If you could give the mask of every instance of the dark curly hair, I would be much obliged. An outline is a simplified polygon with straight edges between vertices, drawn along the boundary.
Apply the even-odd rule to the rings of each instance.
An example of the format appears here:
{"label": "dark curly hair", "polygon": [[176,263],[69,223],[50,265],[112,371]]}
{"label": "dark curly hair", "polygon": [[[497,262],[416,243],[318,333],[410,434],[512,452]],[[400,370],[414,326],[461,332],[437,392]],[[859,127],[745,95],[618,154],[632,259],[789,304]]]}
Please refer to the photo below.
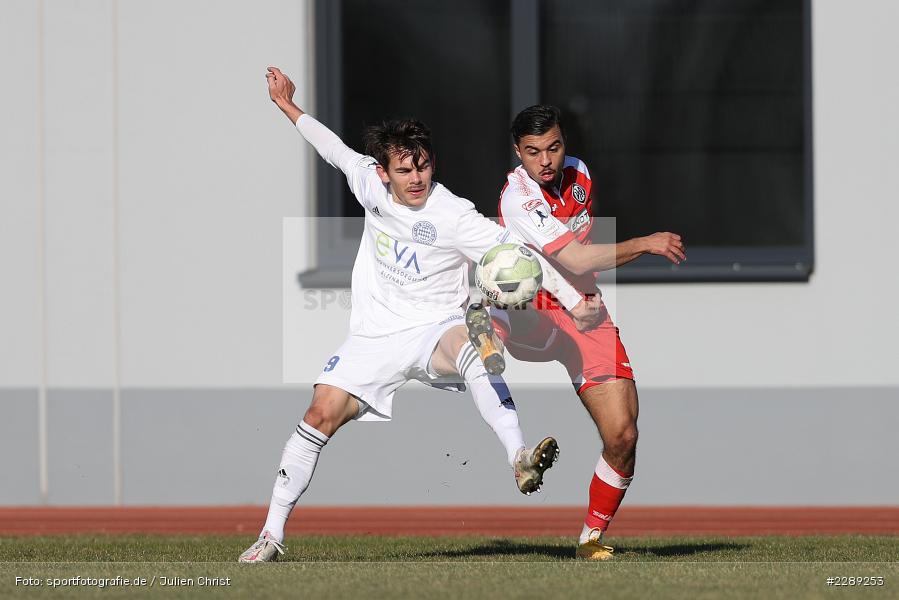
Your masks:
{"label": "dark curly hair", "polygon": [[558,126],[564,140],[564,130],[561,117],[561,112],[557,107],[550,105],[533,105],[521,111],[515,118],[510,129],[515,145],[519,144],[521,138],[530,135],[542,135],[554,127]]}
{"label": "dark curly hair", "polygon": [[363,132],[363,141],[366,154],[371,155],[386,171],[388,167],[391,154],[402,160],[410,156],[416,169],[420,167],[423,156],[427,157],[433,169],[435,162],[435,156],[431,146],[431,132],[425,124],[413,118],[404,118],[383,121],[379,124],[366,127]]}

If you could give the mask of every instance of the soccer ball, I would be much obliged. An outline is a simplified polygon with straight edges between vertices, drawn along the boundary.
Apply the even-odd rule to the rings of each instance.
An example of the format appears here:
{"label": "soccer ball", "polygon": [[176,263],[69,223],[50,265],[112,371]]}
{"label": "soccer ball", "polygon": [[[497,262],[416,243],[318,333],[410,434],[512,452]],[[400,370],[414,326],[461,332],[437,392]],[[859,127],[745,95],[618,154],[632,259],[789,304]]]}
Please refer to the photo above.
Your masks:
{"label": "soccer ball", "polygon": [[482,258],[476,268],[475,275],[476,286],[490,303],[501,308],[517,307],[525,304],[533,299],[541,285],[543,275],[541,266],[533,251],[519,244],[508,243],[499,245],[489,250]]}

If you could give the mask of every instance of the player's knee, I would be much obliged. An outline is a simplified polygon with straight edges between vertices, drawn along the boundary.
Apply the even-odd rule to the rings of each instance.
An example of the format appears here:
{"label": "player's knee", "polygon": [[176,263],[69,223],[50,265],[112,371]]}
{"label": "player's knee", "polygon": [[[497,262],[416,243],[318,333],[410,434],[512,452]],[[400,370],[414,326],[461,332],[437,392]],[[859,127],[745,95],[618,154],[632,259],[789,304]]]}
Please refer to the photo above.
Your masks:
{"label": "player's knee", "polygon": [[443,339],[444,347],[450,359],[453,360],[457,356],[468,339],[465,327],[454,327],[445,334]]}
{"label": "player's knee", "polygon": [[347,414],[347,411],[337,411],[317,406],[312,406],[307,411],[302,420],[323,434],[330,437],[344,424],[353,417]]}
{"label": "player's knee", "polygon": [[432,365],[438,373],[444,374],[445,373],[455,372],[455,360],[459,355],[463,346],[468,340],[465,327],[460,326],[451,328],[443,334],[434,352],[432,360]]}
{"label": "player's knee", "polygon": [[350,395],[342,390],[325,386],[317,386],[312,401],[303,418],[306,423],[324,434],[329,436],[351,417],[355,403]]}
{"label": "player's knee", "polygon": [[636,425],[631,425],[622,432],[621,441],[622,446],[627,452],[631,454],[635,452],[639,434]]}
{"label": "player's knee", "polygon": [[329,423],[333,420],[328,413],[322,406],[314,404],[308,408],[302,420],[319,431],[323,431],[328,428]]}
{"label": "player's knee", "polygon": [[617,432],[608,443],[609,450],[618,456],[629,457],[635,454],[638,437],[638,430],[636,425],[630,425]]}

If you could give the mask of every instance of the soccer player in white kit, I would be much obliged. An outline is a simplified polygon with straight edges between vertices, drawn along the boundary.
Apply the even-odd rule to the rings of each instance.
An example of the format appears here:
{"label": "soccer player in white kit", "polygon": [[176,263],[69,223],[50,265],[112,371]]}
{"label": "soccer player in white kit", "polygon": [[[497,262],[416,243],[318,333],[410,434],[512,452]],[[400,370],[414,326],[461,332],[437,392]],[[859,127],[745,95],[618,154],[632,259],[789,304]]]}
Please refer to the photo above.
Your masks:
{"label": "soccer player in white kit", "polygon": [[[313,401],[284,449],[265,525],[258,540],[239,557],[240,562],[268,562],[283,554],[284,527],[293,507],[309,484],[321,450],[336,431],[350,420],[390,420],[395,391],[412,378],[440,388],[471,391],[481,415],[501,440],[522,492],[538,490],[544,472],[556,458],[557,447],[550,437],[533,449],[526,449],[511,394],[502,378],[488,374],[466,331],[464,309],[468,302],[468,260],[479,260],[490,248],[508,241],[522,243],[514,235],[477,212],[473,204],[432,180],[434,157],[427,128],[411,119],[386,123],[366,130],[366,148],[373,156],[361,155],[345,145],[340,138],[293,103],[294,84],[278,68],[270,67],[267,74],[270,97],[326,162],[345,173],[349,187],[365,211],[365,227],[352,274],[352,310],[349,336],[328,361],[314,386]],[[557,298],[585,330],[600,322],[599,301],[586,300],[541,257],[544,270],[543,286]]]}

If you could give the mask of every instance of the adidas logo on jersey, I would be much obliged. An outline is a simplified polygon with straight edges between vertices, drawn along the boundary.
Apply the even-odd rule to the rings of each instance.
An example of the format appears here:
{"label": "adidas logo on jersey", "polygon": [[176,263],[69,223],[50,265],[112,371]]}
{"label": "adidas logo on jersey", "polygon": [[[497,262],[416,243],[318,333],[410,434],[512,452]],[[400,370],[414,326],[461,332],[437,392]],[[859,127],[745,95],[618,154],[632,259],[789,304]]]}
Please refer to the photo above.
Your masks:
{"label": "adidas logo on jersey", "polygon": [[371,209],[371,211],[372,213],[378,216],[382,216],[377,206],[376,206]]}

